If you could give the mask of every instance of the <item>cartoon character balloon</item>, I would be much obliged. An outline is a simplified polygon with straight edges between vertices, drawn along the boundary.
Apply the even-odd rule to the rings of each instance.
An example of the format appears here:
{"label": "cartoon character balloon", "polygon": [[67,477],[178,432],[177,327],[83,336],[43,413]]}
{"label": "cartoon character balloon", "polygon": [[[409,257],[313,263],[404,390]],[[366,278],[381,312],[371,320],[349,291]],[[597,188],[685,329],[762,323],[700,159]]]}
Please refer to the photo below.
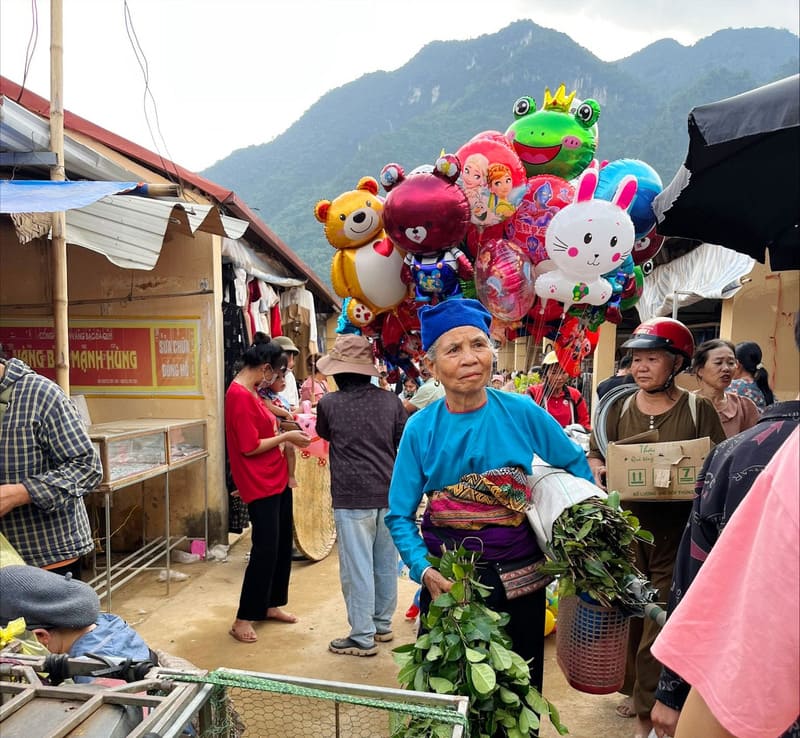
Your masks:
{"label": "cartoon character balloon", "polygon": [[612,297],[613,289],[609,281],[602,276],[620,267],[633,248],[634,238],[634,226],[626,211],[636,192],[636,178],[632,176],[623,178],[612,202],[592,198],[599,178],[597,170],[589,167],[580,177],[574,202],[561,210],[551,220],[546,233],[546,250],[556,269],[538,275],[535,285],[536,294],[541,298],[559,301],[567,307],[577,304],[603,305]]}
{"label": "cartoon character balloon", "polygon": [[480,246],[475,265],[475,287],[479,299],[494,317],[501,321],[511,323],[518,321],[529,311],[535,298],[533,266],[525,248],[505,239],[493,239]]}
{"label": "cartoon character balloon", "polygon": [[572,202],[575,191],[573,186],[565,180],[554,175],[538,175],[529,179],[527,190],[514,214],[505,225],[506,236],[516,243],[526,247],[534,265],[548,258],[545,246],[545,236],[548,225],[557,212]]}
{"label": "cartoon character balloon", "polygon": [[582,361],[592,354],[599,339],[599,334],[586,326],[584,322],[574,317],[568,317],[562,324],[554,340],[554,349],[558,358],[560,366],[572,377],[576,377],[580,374]]}
{"label": "cartoon character balloon", "polygon": [[653,259],[663,246],[664,241],[664,237],[657,233],[655,227],[645,235],[636,239],[632,253],[633,260],[636,265],[641,265]]}
{"label": "cartoon character balloon", "polygon": [[521,96],[514,104],[515,120],[506,131],[506,135],[522,162],[529,177],[541,174],[553,174],[567,180],[575,178],[591,163],[597,146],[598,136],[597,122],[600,114],[600,105],[594,99],[576,100],[574,91],[567,95],[563,83],[553,96],[546,87],[543,107],[537,111],[535,99]]}
{"label": "cartoon character balloon", "polygon": [[462,294],[459,279],[472,279],[474,269],[468,258],[457,246],[465,236],[470,217],[470,209],[466,194],[456,183],[461,172],[457,157],[445,153],[436,162],[432,172],[422,171],[407,177],[399,164],[386,164],[380,174],[380,182],[388,194],[384,203],[384,223],[387,234],[395,245],[407,252],[404,275],[406,281],[415,285],[417,301],[433,303]]}
{"label": "cartoon character balloon", "polygon": [[400,371],[411,377],[417,377],[419,372],[414,362],[419,360],[423,354],[419,334],[420,325],[417,310],[418,304],[412,297],[408,297],[393,311],[382,315],[380,329],[373,344],[377,351],[378,357],[383,359],[389,371],[387,378],[390,382],[398,381]]}
{"label": "cartoon character balloon", "polygon": [[325,237],[336,250],[331,267],[331,283],[338,296],[348,299],[345,316],[354,327],[361,327],[370,323],[376,315],[392,309],[406,296],[407,288],[402,279],[403,255],[385,235],[382,222],[383,202],[377,197],[378,183],[372,176],[359,179],[356,189],[341,194],[333,200],[320,200],[315,207],[315,218],[324,225]]}
{"label": "cartoon character balloon", "polygon": [[462,165],[461,182],[470,205],[471,222],[481,228],[498,224],[509,218],[514,212],[526,189],[526,177],[525,170],[518,156],[502,133],[491,131],[487,131],[477,135],[457,151],[456,155]]}

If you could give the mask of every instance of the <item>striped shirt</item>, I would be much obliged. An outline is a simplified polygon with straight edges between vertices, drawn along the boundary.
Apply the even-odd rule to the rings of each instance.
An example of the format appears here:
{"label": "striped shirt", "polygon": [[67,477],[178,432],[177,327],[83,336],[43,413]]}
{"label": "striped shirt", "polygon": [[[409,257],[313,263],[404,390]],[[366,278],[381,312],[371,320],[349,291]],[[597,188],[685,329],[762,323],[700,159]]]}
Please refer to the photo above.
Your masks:
{"label": "striped shirt", "polygon": [[28,564],[40,567],[64,561],[91,552],[93,544],[87,512],[82,496],[93,489],[102,479],[101,463],[78,412],[60,387],[52,381],[37,374],[21,360],[3,360],[5,372],[0,382],[0,393],[11,386],[10,401],[0,423],[0,484],[24,484],[32,502],[13,509],[0,519],[0,530]]}

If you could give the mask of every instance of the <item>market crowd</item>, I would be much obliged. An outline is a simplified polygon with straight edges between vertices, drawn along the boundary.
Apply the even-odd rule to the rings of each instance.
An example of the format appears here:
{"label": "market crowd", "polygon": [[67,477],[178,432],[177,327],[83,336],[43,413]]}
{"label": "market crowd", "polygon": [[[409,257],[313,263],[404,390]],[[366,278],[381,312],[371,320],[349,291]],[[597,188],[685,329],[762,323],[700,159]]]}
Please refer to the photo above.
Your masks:
{"label": "market crowd", "polygon": [[[798,532],[798,399],[780,402],[773,396],[758,344],[715,339],[696,345],[688,327],[668,317],[644,321],[623,345],[617,373],[598,384],[595,413],[554,350],[525,375],[498,370],[489,312],[476,300],[462,299],[419,308],[423,357],[414,370],[391,385],[366,336],[340,333],[327,354],[308,356],[305,381],[299,386],[292,371],[299,351],[289,338],[260,335],[242,356],[225,396],[225,433],[230,472],[251,523],[251,548],[229,636],[248,645],[258,641],[258,623],[271,619],[293,624],[299,617],[287,610],[291,576],[295,453],[308,447],[313,438],[296,423],[301,402],[315,415],[317,435],[328,442],[332,500],[337,531],[341,590],[348,631],[328,644],[334,654],[368,657],[393,638],[392,621],[397,605],[398,555],[420,588],[414,608],[424,618],[432,603],[454,585],[429,559],[459,545],[480,553],[479,580],[489,588],[489,607],[509,614],[507,632],[513,648],[529,662],[531,684],[542,690],[546,577],[536,573],[546,557],[525,515],[533,457],[606,490],[608,444],[654,432],[659,442],[708,439],[710,448],[692,501],[625,501],[655,542],[634,544],[635,563],[669,613],[664,630],[650,619],[632,618],[623,700],[616,709],[635,737],[798,736],[800,624]],[[81,559],[94,548],[83,497],[101,481],[101,464],[77,410],[58,386],[13,357],[0,359],[0,534],[22,561],[0,569],[0,627],[21,616],[36,640],[50,651],[75,655],[103,648],[110,655],[140,659],[157,658],[125,622],[100,611],[96,594],[81,580]],[[676,378],[687,370],[694,375],[697,391],[682,390]]]}

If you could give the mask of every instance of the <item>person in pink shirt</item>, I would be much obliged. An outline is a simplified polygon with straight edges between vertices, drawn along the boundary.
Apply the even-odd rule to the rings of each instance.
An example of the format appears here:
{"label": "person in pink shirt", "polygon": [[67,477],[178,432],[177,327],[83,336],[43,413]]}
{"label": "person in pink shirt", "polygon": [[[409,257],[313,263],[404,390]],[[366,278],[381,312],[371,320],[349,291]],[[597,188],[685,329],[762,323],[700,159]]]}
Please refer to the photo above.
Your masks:
{"label": "person in pink shirt", "polygon": [[800,452],[800,429],[796,429],[758,478],[743,502],[739,505],[691,587],[666,624],[651,650],[659,661],[693,685],[679,719],[675,738],[774,738],[782,734],[800,714]]}
{"label": "person in pink shirt", "polygon": [[300,389],[300,401],[310,401],[312,408],[316,408],[319,399],[329,391],[326,375],[318,369],[316,361],[320,357],[316,354],[307,356],[306,363],[308,374]]}

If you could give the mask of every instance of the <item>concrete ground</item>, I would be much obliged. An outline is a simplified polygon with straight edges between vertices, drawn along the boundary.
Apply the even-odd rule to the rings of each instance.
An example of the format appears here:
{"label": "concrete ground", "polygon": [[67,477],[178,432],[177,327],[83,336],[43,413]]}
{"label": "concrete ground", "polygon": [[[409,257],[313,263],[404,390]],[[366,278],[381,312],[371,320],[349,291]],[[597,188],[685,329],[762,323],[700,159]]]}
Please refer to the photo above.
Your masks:
{"label": "concrete ground", "polygon": [[[320,562],[294,562],[287,610],[299,616],[299,623],[292,625],[269,621],[255,626],[260,640],[254,644],[239,643],[227,633],[235,614],[250,536],[246,533],[231,546],[227,562],[205,561],[173,567],[189,576],[188,580],[171,583],[168,597],[165,583],[157,582],[157,571],[145,572],[114,593],[111,608],[139,631],[152,648],[163,649],[208,670],[221,667],[397,688],[397,668],[391,656],[391,648],[415,640],[414,623],[404,620],[404,612],[414,596],[415,582],[399,580],[399,605],[394,620],[395,641],[380,645],[379,655],[366,658],[331,654],[326,648],[331,639],[347,635],[348,627],[339,585],[336,548]],[[621,695],[592,696],[573,690],[566,682],[555,660],[555,635],[546,639],[545,694],[560,710],[562,721],[576,738],[629,738],[633,733],[633,721],[617,717],[613,711]],[[557,734],[548,723],[541,732],[542,738],[551,738]]]}

